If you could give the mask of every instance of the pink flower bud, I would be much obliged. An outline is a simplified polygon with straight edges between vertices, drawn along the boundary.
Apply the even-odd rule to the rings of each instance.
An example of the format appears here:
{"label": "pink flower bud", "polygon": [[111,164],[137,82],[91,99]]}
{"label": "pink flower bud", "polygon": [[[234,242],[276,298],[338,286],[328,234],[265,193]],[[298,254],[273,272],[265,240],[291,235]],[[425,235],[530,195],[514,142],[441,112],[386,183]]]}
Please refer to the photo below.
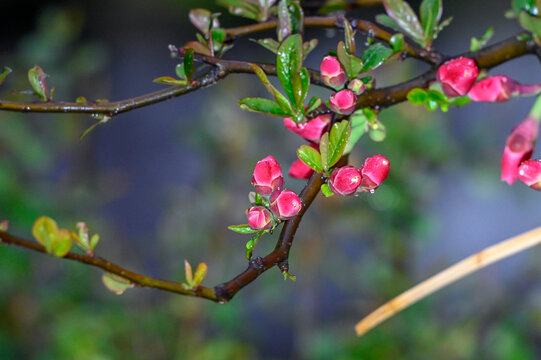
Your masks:
{"label": "pink flower bud", "polygon": [[298,159],[294,161],[289,169],[289,176],[293,178],[302,179],[309,179],[313,173],[313,172],[314,171],[300,160]]}
{"label": "pink flower bud", "polygon": [[289,219],[293,217],[298,214],[302,207],[301,201],[300,200],[296,193],[290,190],[282,190],[273,192],[269,200],[270,210],[278,217],[284,219]]}
{"label": "pink flower bud", "polygon": [[284,181],[283,179],[281,166],[277,162],[273,156],[267,156],[267,157],[259,161],[256,165],[253,173],[252,184],[261,196],[269,196],[273,191],[282,189]]}
{"label": "pink flower bud", "polygon": [[344,85],[347,80],[347,77],[344,69],[336,57],[332,56],[326,56],[322,61],[320,65],[321,77],[325,84],[336,89],[340,88]]}
{"label": "pink flower bud", "polygon": [[519,167],[518,176],[520,180],[533,189],[537,191],[541,191],[541,160],[536,160],[530,159],[523,162]]}
{"label": "pink flower bud", "polygon": [[354,92],[357,96],[362,94],[365,91],[366,87],[363,81],[359,79],[354,79],[348,83],[348,89]]}
{"label": "pink flower bud", "polygon": [[316,117],[305,123],[297,124],[293,122],[291,118],[284,118],[284,124],[287,129],[297,134],[305,139],[309,141],[315,142],[319,142],[322,135],[328,128],[332,118],[332,114],[325,114]]}
{"label": "pink flower bud", "polygon": [[534,145],[538,135],[538,123],[534,117],[527,117],[513,129],[507,139],[502,158],[501,165],[501,180],[506,182],[510,185],[514,183],[518,177],[518,168],[521,163],[531,157],[534,149]]}
{"label": "pink flower bud", "polygon": [[460,57],[448,61],[439,67],[436,76],[437,81],[439,81],[445,94],[449,96],[462,96],[468,93],[477,79],[479,72],[477,66],[473,60],[464,57]]}
{"label": "pink flower bud", "polygon": [[247,212],[248,225],[255,230],[265,230],[271,228],[273,221],[273,217],[270,211],[265,208],[266,207],[260,206],[251,207]]}
{"label": "pink flower bud", "polygon": [[361,186],[363,191],[368,191],[372,192],[380,186],[386,178],[390,170],[390,162],[386,158],[381,155],[376,155],[366,159],[363,165],[359,170],[362,176],[361,182]]}
{"label": "pink flower bud", "polygon": [[351,195],[355,193],[361,183],[361,175],[359,171],[355,167],[351,166],[343,166],[345,167],[338,168],[332,172],[328,185],[335,194],[344,195]]}
{"label": "pink flower bud", "polygon": [[335,112],[341,114],[348,115],[352,113],[355,109],[357,98],[354,92],[345,89],[338,92],[332,95],[330,99],[330,108]]}
{"label": "pink flower bud", "polygon": [[508,100],[517,89],[517,83],[512,78],[502,75],[496,75],[481,80],[472,87],[468,94],[472,100],[480,102],[503,102]]}

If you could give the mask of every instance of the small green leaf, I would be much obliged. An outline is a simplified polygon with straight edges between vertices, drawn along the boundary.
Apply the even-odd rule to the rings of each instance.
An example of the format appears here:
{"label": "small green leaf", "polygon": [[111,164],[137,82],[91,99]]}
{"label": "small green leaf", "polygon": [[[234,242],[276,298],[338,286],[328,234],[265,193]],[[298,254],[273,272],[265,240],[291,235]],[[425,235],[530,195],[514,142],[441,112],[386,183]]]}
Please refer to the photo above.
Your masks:
{"label": "small green leaf", "polygon": [[56,222],[52,219],[43,215],[35,221],[32,229],[32,233],[36,240],[44,246],[47,253],[62,257],[66,255],[71,248],[72,243],[71,236],[71,232],[67,230],[59,229]]}
{"label": "small green leaf", "polygon": [[403,31],[415,41],[424,46],[425,44],[425,38],[422,26],[421,25],[417,16],[408,3],[403,0],[382,0],[387,13],[400,27]]}
{"label": "small green leaf", "polygon": [[443,8],[441,0],[423,0],[420,6],[420,17],[424,33],[424,35],[427,40],[428,44],[435,38],[434,33],[437,25],[441,17]]}
{"label": "small green leaf", "polygon": [[309,41],[303,43],[303,59],[306,59],[307,55],[315,49],[315,48],[318,44],[318,39],[313,39]]}
{"label": "small green leaf", "polygon": [[328,164],[329,169],[339,161],[343,154],[351,133],[349,122],[350,121],[344,120],[339,123],[335,123],[332,127],[329,134],[329,143]]}
{"label": "small green leaf", "polygon": [[523,11],[519,13],[519,21],[522,27],[526,30],[531,32],[538,37],[541,36],[541,18],[536,17],[532,16],[527,13]]}
{"label": "small green leaf", "polygon": [[194,69],[193,60],[193,56],[194,50],[192,49],[188,49],[185,54],[184,56],[183,63],[184,77],[178,76],[181,78],[185,78],[189,81],[190,81],[193,75]]}
{"label": "small green leaf", "polygon": [[322,172],[321,155],[317,150],[312,147],[307,145],[303,145],[297,150],[297,154],[300,160],[316,172],[320,173]]}
{"label": "small green leaf", "polygon": [[91,237],[90,242],[90,247],[92,251],[96,248],[100,240],[100,238],[99,234],[95,234]]}
{"label": "small green leaf", "polygon": [[380,66],[393,52],[390,48],[388,48],[380,43],[375,43],[377,44],[372,45],[366,49],[362,56],[362,60],[364,64],[360,72],[361,73],[367,72]]}
{"label": "small green leaf", "polygon": [[259,6],[250,2],[242,0],[218,0],[217,3],[225,7],[227,7],[229,12],[233,15],[245,17],[254,20],[259,20],[259,14],[261,10]]}
{"label": "small green leaf", "polygon": [[381,142],[386,138],[386,134],[387,134],[385,126],[378,120],[374,122],[369,124],[369,135],[371,139],[375,142]]}
{"label": "small green leaf", "polygon": [[324,3],[322,7],[319,8],[318,13],[323,14],[321,15],[326,15],[330,13],[335,12],[342,10],[346,10],[347,8],[347,3],[343,0],[329,0]]}
{"label": "small green leaf", "polygon": [[364,65],[363,61],[359,58],[347,52],[344,42],[340,41],[337,47],[337,55],[340,62],[343,66],[349,80],[356,78],[361,72]]}
{"label": "small green leaf", "polygon": [[326,197],[330,197],[334,195],[335,195],[330,188],[329,185],[325,183],[326,184],[321,185],[321,190],[322,194]]}
{"label": "small green leaf", "polygon": [[212,35],[211,37],[214,51],[217,52],[221,50],[223,46],[223,44],[226,38],[226,34],[225,29],[221,28],[214,28],[211,33]]}
{"label": "small green leaf", "polygon": [[255,233],[259,231],[260,230],[255,230],[251,228],[250,227],[248,224],[243,224],[241,225],[232,225],[228,226],[228,229],[238,233],[244,234]]}
{"label": "small green leaf", "polygon": [[347,154],[351,152],[356,144],[360,139],[364,135],[368,129],[368,119],[363,109],[355,111],[352,115],[351,113],[350,118],[351,134],[343,154]]}
{"label": "small green leaf", "polygon": [[272,52],[276,54],[278,51],[280,44],[280,43],[275,40],[271,38],[267,38],[265,39],[261,39],[257,40],[251,39],[253,41],[259,44]]}
{"label": "small green leaf", "polygon": [[380,14],[375,16],[376,22],[377,22],[382,25],[390,28],[396,31],[401,32],[403,32],[401,28],[392,18],[385,14]]}
{"label": "small green leaf", "polygon": [[539,14],[539,10],[535,3],[535,0],[512,0],[511,3],[513,11],[518,14],[519,13],[523,10],[527,12],[529,14],[533,16],[538,16]]}
{"label": "small green leaf", "polygon": [[292,107],[288,99],[270,83],[266,74],[262,68],[255,64],[250,64],[255,73],[260,79],[268,91],[275,99],[279,106],[285,111],[292,114],[293,110]]}
{"label": "small green leaf", "polygon": [[48,98],[47,94],[48,92],[46,80],[47,75],[43,71],[40,67],[36,65],[28,71],[28,78],[31,85],[35,93],[42,101],[47,102]]}
{"label": "small green leaf", "polygon": [[323,171],[328,172],[329,168],[330,168],[329,163],[329,132],[327,131],[320,137],[319,151],[321,155],[321,162]]}
{"label": "small green leaf", "polygon": [[85,103],[87,103],[87,99],[83,96],[78,97],[76,99],[76,103],[80,104]]}
{"label": "small green leaf", "polygon": [[295,89],[293,87],[294,78],[298,79],[302,66],[303,55],[302,44],[302,37],[298,34],[290,36],[283,42],[278,51],[276,63],[277,73],[278,78],[284,89],[287,96],[292,104],[296,103]]}
{"label": "small green leaf", "polygon": [[0,73],[0,85],[4,82],[7,76],[11,73],[12,73],[12,69],[8,67],[4,67],[2,73]]}
{"label": "small green leaf", "polygon": [[321,105],[322,101],[320,98],[316,97],[312,97],[309,102],[307,106],[306,113],[308,114],[315,110]]}
{"label": "small green leaf", "polygon": [[434,111],[438,109],[438,103],[434,101],[430,100],[429,100],[425,103],[425,107],[430,111]]}
{"label": "small green leaf", "polygon": [[186,85],[187,83],[187,81],[186,80],[182,80],[176,79],[172,77],[168,76],[162,76],[164,77],[160,77],[153,80],[154,81],[152,82],[159,83],[170,85]]}
{"label": "small green leaf", "polygon": [[288,112],[283,110],[278,103],[269,99],[261,98],[244,98],[239,101],[239,105],[241,109],[255,112],[264,113],[272,116],[287,117],[292,116],[292,114]]}
{"label": "small green leaf", "polygon": [[260,232],[254,235],[246,244],[246,257],[249,261],[250,260],[255,246],[265,231],[260,231]]}
{"label": "small green leaf", "polygon": [[300,95],[297,104],[297,108],[301,108],[308,93],[310,84],[310,76],[307,69],[303,67],[299,73],[300,81]]}
{"label": "small green leaf", "polygon": [[134,287],[133,283],[129,280],[118,275],[107,272],[105,272],[102,277],[102,281],[106,288],[115,294],[120,295],[124,293],[128,289]]}
{"label": "small green leaf", "polygon": [[345,18],[344,19],[344,27],[345,45],[347,52],[352,55],[355,55],[355,37],[354,39],[355,34],[349,21]]}
{"label": "small green leaf", "polygon": [[193,275],[192,268],[189,262],[185,258],[184,266],[185,264],[185,278],[190,287],[193,286]]}
{"label": "small green leaf", "polygon": [[493,35],[493,28],[489,27],[485,32],[481,38],[482,39],[478,39],[474,37],[471,38],[470,47],[470,52],[474,52],[478,51],[485,46],[488,41],[490,40]]}
{"label": "small green leaf", "polygon": [[[178,78],[184,80],[186,79],[186,75],[185,71],[184,64],[177,64],[175,68],[175,71]],[[188,50],[193,52],[193,49],[190,49]],[[154,80],[154,82],[160,82],[155,80]]]}
{"label": "small green leaf", "polygon": [[432,101],[434,101],[439,104],[447,104],[448,102],[447,97],[443,93],[436,90],[432,90],[432,89],[428,91],[428,99]]}
{"label": "small green leaf", "polygon": [[390,38],[389,43],[391,45],[393,52],[396,52],[403,51],[405,47],[404,39],[404,35],[401,33],[397,33],[399,34],[395,34]]}
{"label": "small green leaf", "polygon": [[[219,23],[217,19],[212,17],[213,14],[208,10],[199,8],[190,10],[189,14],[189,18],[193,25],[202,33],[207,37],[209,36],[211,26],[214,27],[219,27]],[[211,25],[211,20],[213,22]]]}
{"label": "small green leaf", "polygon": [[193,286],[196,287],[200,285],[204,279],[207,273],[208,268],[206,263],[203,262],[198,265],[194,274],[193,281]]}
{"label": "small green leaf", "polygon": [[408,101],[414,105],[423,105],[428,99],[428,95],[427,91],[421,88],[415,88],[410,91],[407,95],[407,97]]}

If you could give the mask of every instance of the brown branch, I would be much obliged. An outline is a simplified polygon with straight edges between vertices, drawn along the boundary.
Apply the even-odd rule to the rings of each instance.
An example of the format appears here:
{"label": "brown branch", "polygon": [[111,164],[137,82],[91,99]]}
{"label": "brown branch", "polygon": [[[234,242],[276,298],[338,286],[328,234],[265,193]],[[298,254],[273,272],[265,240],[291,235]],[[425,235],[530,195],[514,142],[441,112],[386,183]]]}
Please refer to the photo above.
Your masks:
{"label": "brown branch", "polygon": [[[180,283],[165,281],[148,277],[123,268],[99,257],[93,257],[72,252],[70,252],[62,258],[82,263],[99,268],[106,271],[130,280],[134,285],[159,289],[183,295],[187,295],[205,298],[210,300],[217,301],[214,290],[200,286],[192,290],[185,289]],[[45,247],[40,244],[19,238],[4,231],[0,231],[0,243],[8,245],[14,245],[38,252],[47,254]]]}

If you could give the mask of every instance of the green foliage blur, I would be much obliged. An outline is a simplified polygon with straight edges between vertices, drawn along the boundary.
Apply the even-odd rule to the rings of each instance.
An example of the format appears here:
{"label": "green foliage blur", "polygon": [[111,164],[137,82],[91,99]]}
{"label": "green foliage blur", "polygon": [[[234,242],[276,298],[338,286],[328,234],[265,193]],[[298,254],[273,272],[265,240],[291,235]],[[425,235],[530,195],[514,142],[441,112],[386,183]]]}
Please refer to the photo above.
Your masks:
{"label": "green foliage blur", "polygon": [[[104,289],[97,269],[12,247],[0,246],[0,359],[51,359],[171,359],[487,359],[524,360],[541,358],[541,308],[540,269],[535,254],[524,256],[509,282],[489,269],[424,300],[358,339],[352,326],[379,305],[459,259],[440,255],[432,259],[426,249],[437,247],[439,220],[433,213],[434,199],[445,190],[440,179],[457,167],[486,197],[498,197],[500,187],[482,184],[498,183],[499,145],[481,125],[472,125],[467,136],[459,140],[453,134],[448,115],[405,104],[381,112],[380,119],[387,127],[387,139],[377,144],[365,136],[351,155],[351,162],[359,167],[366,156],[382,153],[392,161],[390,178],[373,196],[318,198],[301,225],[291,252],[290,266],[298,281],[284,281],[278,270],[270,270],[224,305],[147,289],[129,289],[120,297]],[[62,114],[49,115],[0,112],[0,220],[9,219],[12,233],[29,238],[33,221],[41,215],[51,216],[64,228],[74,229],[77,221],[83,220],[102,237],[96,254],[133,270],[159,278],[184,281],[184,258],[195,264],[205,261],[210,269],[204,284],[210,286],[229,280],[245,268],[244,245],[247,238],[227,230],[227,225],[243,223],[252,168],[259,159],[273,153],[286,171],[302,141],[293,134],[285,132],[280,119],[241,111],[236,104],[240,98],[265,91],[255,77],[239,76],[192,95],[173,113],[155,112],[172,124],[176,143],[170,145],[173,152],[182,144],[195,157],[197,181],[179,184],[148,184],[148,188],[163,186],[162,213],[150,238],[122,230],[135,224],[117,224],[109,206],[120,198],[150,189],[133,187],[121,169],[103,167],[96,150],[104,144],[103,134],[117,126],[130,133],[136,125],[127,113],[96,129],[79,144],[79,134],[93,122],[89,116]],[[57,88],[55,99],[72,101],[80,95],[91,99],[111,97],[115,74],[111,74],[112,46],[97,38],[90,38],[83,32],[98,24],[78,7],[44,7],[37,18],[35,27],[17,40],[14,48],[2,57],[4,64],[16,70],[0,88],[0,98],[28,99],[27,95],[11,95],[11,89],[29,89],[25,71],[38,63],[51,76],[50,83]],[[410,60],[376,75],[378,81],[392,83],[420,72]],[[214,4],[158,0],[161,14],[174,12],[176,21],[187,22],[187,8]],[[255,249],[255,255],[264,255],[274,247],[276,235],[263,237]],[[173,61],[170,66],[137,81],[150,83],[152,79],[174,69]],[[188,119],[181,112],[186,103],[195,108],[195,115]],[[286,185],[299,191],[303,182],[286,178]],[[242,58],[251,52],[231,50],[232,57]],[[313,68],[326,47],[313,55]],[[145,172],[146,160],[140,162],[141,171]],[[156,56],[168,56],[166,49]],[[138,56],[151,56],[143,50]],[[186,26],[187,35],[195,33]],[[226,24],[236,20],[226,17]]]}

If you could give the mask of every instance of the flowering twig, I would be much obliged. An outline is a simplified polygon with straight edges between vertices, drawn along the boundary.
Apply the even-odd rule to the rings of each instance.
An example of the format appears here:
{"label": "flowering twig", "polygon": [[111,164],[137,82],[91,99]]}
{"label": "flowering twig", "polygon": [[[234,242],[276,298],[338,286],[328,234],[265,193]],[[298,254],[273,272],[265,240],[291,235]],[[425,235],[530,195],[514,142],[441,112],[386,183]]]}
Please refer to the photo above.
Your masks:
{"label": "flowering twig", "polygon": [[493,263],[528,249],[541,243],[541,227],[535,229],[504,241],[489,247],[467,258],[444,270],[399,295],[386,303],[367,316],[358,323],[355,328],[357,335],[361,336],[382,322],[398,313],[411,305],[446,286],[451,284],[460,279]]}

